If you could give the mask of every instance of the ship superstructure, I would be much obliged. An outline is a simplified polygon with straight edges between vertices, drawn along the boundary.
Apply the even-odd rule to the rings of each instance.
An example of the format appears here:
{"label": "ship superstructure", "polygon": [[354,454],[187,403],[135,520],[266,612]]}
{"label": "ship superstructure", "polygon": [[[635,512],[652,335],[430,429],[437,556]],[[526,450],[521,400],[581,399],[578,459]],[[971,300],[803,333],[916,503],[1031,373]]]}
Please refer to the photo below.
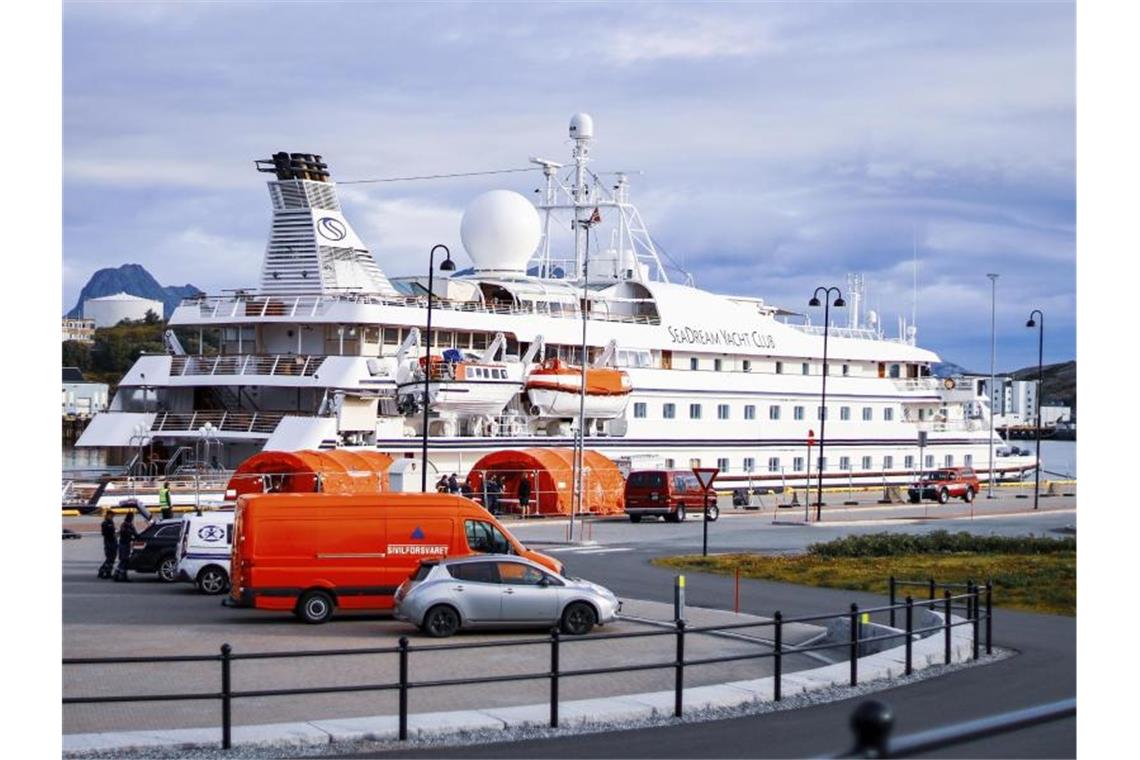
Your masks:
{"label": "ship superstructure", "polygon": [[[597,174],[588,167],[594,122],[581,113],[571,121],[572,157],[567,165],[536,158],[545,179],[537,207],[516,193],[494,190],[475,199],[464,216],[460,235],[475,267],[464,275],[434,277],[431,352],[425,347],[427,277],[388,278],[344,217],[328,168],[319,155],[278,153],[256,166],[275,175],[268,185],[274,214],[258,288],[184,300],[171,317],[167,353],[142,356],[124,377],[108,411],[95,417],[77,445],[128,448],[144,437],[168,453],[192,449],[207,429],[229,467],[264,448],[283,450],[361,446],[418,459],[425,401],[429,404],[429,472],[463,474],[484,454],[506,448],[574,445],[581,418],[585,445],[629,466],[719,466],[721,486],[754,481],[800,486],[819,466],[805,440],[819,426],[821,373],[828,371],[826,478],[843,485],[908,481],[918,468],[971,465],[987,476],[989,402],[978,384],[931,377],[935,354],[916,345],[914,325],[901,324],[897,338],[886,337],[874,312],[861,316],[862,279],[851,282],[852,303],[846,326],[829,326],[828,367],[822,366],[823,326],[754,298],[719,295],[696,288],[687,277],[670,279],[656,245],[630,198],[629,173]],[[1022,456],[998,460],[998,475],[1015,475],[1035,465]]]}

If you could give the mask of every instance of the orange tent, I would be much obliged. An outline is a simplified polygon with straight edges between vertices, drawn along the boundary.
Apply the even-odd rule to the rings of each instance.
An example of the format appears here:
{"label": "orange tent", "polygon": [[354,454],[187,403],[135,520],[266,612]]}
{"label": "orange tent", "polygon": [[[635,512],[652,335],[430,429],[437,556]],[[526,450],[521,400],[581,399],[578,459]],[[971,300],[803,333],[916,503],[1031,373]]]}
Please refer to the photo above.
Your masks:
{"label": "orange tent", "polygon": [[[485,478],[494,477],[503,483],[503,492],[499,500],[505,510],[519,512],[518,487],[522,477],[527,477],[531,484],[529,514],[552,515],[570,515],[573,507],[574,491],[573,450],[565,448],[533,448],[518,450],[504,450],[485,455],[472,466],[467,478],[473,497],[483,501]],[[613,461],[593,450],[585,450],[584,455],[583,486],[583,510],[595,514],[614,514],[624,511],[624,479]]]}
{"label": "orange tent", "polygon": [[388,454],[366,450],[333,449],[329,450],[305,450],[293,452],[275,451],[264,451],[243,461],[235,471],[226,488],[238,494],[272,492],[314,492],[318,490],[330,493],[361,493],[385,491],[389,488],[387,470],[393,460]]}

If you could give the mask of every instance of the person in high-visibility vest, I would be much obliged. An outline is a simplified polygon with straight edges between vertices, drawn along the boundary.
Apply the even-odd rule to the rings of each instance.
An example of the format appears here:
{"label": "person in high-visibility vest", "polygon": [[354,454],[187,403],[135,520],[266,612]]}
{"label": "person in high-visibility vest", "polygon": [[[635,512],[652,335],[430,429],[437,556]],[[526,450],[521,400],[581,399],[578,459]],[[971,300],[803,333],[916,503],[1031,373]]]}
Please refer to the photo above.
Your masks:
{"label": "person in high-visibility vest", "polygon": [[169,519],[173,518],[173,513],[169,483],[167,480],[160,488],[158,493],[161,510],[162,519]]}

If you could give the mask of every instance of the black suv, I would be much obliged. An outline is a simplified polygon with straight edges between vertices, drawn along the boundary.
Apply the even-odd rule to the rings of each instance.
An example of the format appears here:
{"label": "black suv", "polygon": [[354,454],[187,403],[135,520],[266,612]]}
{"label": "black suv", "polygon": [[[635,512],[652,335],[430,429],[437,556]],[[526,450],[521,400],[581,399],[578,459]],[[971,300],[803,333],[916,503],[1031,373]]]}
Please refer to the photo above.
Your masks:
{"label": "black suv", "polygon": [[144,573],[157,573],[160,580],[171,583],[177,579],[177,546],[180,535],[182,519],[161,520],[149,526],[139,534],[132,543],[127,566],[129,570]]}

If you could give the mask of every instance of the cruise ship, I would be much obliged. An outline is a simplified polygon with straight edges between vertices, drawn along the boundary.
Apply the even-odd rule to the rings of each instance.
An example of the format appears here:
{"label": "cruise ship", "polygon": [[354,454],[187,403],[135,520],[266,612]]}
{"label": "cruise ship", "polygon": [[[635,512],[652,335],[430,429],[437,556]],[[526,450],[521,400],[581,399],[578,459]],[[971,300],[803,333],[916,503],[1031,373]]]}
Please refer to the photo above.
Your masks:
{"label": "cruise ship", "polygon": [[[825,365],[824,309],[803,304],[788,310],[758,298],[710,293],[663,264],[663,257],[630,197],[630,173],[600,173],[591,168],[594,126],[589,114],[577,114],[570,122],[571,155],[567,163],[531,158],[543,178],[534,202],[511,190],[493,190],[475,198],[463,214],[460,236],[473,267],[456,273],[450,254],[425,231],[423,260],[409,267],[422,274],[392,278],[383,272],[344,214],[328,167],[320,155],[280,152],[254,166],[267,174],[272,220],[258,286],[184,300],[170,318],[166,353],[141,356],[123,378],[107,412],[95,416],[76,445],[117,449],[125,460],[145,442],[169,462],[209,452],[213,465],[229,468],[258,451],[365,447],[421,463],[423,425],[428,424],[427,472],[465,475],[486,454],[506,449],[573,448],[581,432],[584,447],[602,453],[624,469],[718,467],[720,488],[748,484],[801,487],[817,479],[821,416],[826,415],[824,486],[875,485],[908,481],[919,468],[972,465],[984,481],[990,474],[989,402],[979,380],[932,377],[936,354],[916,345],[916,328],[900,318],[896,336],[886,336],[880,316],[865,308],[861,278],[849,277],[843,288],[844,308],[830,308]],[[995,478],[1017,478],[1037,465],[1030,456],[996,457]],[[820,406],[823,373],[827,373],[826,411]]]}

